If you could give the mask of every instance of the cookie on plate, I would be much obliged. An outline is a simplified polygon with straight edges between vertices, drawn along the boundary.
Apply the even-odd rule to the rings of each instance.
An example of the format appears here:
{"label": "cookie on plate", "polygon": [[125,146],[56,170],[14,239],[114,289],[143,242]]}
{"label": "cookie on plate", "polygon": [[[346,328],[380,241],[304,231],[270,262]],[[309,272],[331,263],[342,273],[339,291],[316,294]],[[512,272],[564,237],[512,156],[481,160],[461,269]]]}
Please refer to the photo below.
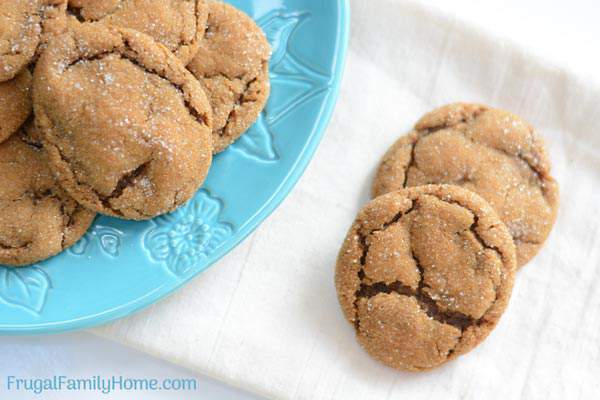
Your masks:
{"label": "cookie on plate", "polygon": [[39,46],[44,44],[50,35],[62,32],[66,27],[66,10],[67,0],[0,0],[0,49],[0,82],[7,81],[13,78],[27,66],[35,56]]}
{"label": "cookie on plate", "polygon": [[84,208],[71,198],[56,182],[47,164],[47,159],[44,150],[29,143],[25,132],[21,131],[16,133],[0,145],[0,264],[15,266],[28,265],[45,259],[57,254],[78,241],[85,233],[93,221],[95,213]]}
{"label": "cookie on plate", "polygon": [[203,0],[167,0],[163,1],[149,0],[69,0],[69,11],[81,21],[98,22],[136,30],[145,33],[171,50],[186,65],[195,55],[206,28],[207,12],[208,7]]}
{"label": "cookie on plate", "polygon": [[220,2],[210,2],[206,34],[195,57],[187,67],[203,84],[211,103],[214,116],[213,141],[215,153],[223,151],[243,134],[256,120],[266,104],[270,91],[268,64],[271,52],[270,46],[263,32],[250,17],[234,7]]}
{"label": "cookie on plate", "polygon": [[516,264],[515,248],[509,232],[488,203],[474,193],[456,186],[430,185],[395,191],[372,200],[359,213],[347,236],[340,252],[336,268],[336,286],[340,303],[346,318],[355,326],[357,339],[370,355],[381,362],[396,369],[421,371],[434,368],[469,351],[482,342],[494,327],[505,310],[512,291]]}
{"label": "cookie on plate", "polygon": [[4,141],[20,128],[29,116],[32,110],[31,90],[32,76],[28,69],[25,69],[14,78],[8,81],[0,82],[0,143]]}
{"label": "cookie on plate", "polygon": [[203,183],[212,160],[212,116],[210,106],[200,83],[167,48],[156,43],[149,36],[133,30],[94,23],[83,23],[51,41],[39,60],[34,73],[34,106],[37,126],[43,138],[44,146],[49,155],[50,165],[64,189],[76,200],[89,209],[111,216],[136,220],[147,219],[174,210],[191,198]]}
{"label": "cookie on plate", "polygon": [[551,175],[549,160],[542,141],[531,125],[519,117],[508,112],[475,104],[452,104],[440,108],[424,116],[416,125],[413,131],[398,140],[384,156],[374,181],[373,192],[375,196],[406,187],[428,184],[451,184],[461,186],[477,193],[491,204],[508,228],[516,244],[518,267],[522,266],[534,257],[548,236],[556,219],[559,200],[558,185]]}

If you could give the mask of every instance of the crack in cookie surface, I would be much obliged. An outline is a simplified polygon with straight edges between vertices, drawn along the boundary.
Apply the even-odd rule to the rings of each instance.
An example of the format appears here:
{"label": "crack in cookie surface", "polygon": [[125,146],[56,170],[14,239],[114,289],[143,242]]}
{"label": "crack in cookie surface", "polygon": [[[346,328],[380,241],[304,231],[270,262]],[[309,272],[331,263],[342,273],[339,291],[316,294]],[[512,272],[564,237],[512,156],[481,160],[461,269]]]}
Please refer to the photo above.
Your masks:
{"label": "crack in cookie surface", "polygon": [[362,209],[347,237],[340,253],[336,270],[336,286],[342,307],[347,318],[354,326],[358,340],[371,355],[388,365],[401,369],[422,370],[431,368],[465,353],[481,342],[494,327],[505,309],[514,277],[515,256],[512,241],[506,229],[486,203],[472,193],[457,187],[433,185],[394,192],[374,200]]}
{"label": "crack in cookie surface", "polygon": [[[404,212],[400,212],[391,219],[382,224],[381,228],[372,230],[367,234],[361,233],[358,228],[359,241],[362,251],[360,262],[361,267],[357,275],[361,284],[355,294],[354,308],[356,317],[355,324],[357,328],[361,320],[358,316],[356,302],[362,298],[370,298],[380,293],[395,293],[416,299],[422,309],[426,312],[428,316],[439,322],[451,325],[463,331],[470,326],[479,325],[486,319],[482,317],[477,319],[458,311],[442,310],[437,303],[424,289],[429,287],[425,282],[425,269],[421,264],[418,258],[411,249],[411,256],[417,267],[420,277],[417,290],[399,281],[388,284],[384,282],[365,282],[365,273],[364,269],[369,248],[367,238],[378,232],[382,232],[392,225],[400,221],[402,217],[407,216],[419,209],[416,199],[410,209]],[[473,215],[474,222],[468,229],[476,239],[483,249],[491,250],[501,257],[503,256],[498,246],[489,245],[479,234],[477,230],[479,217],[461,203],[436,196],[439,200],[465,208]],[[485,311],[484,316],[495,301]],[[498,287],[494,284],[495,293]]]}
{"label": "crack in cookie surface", "polygon": [[[6,43],[1,47],[7,47],[0,51],[0,82],[12,79],[34,61],[45,46],[50,36],[64,30],[66,26],[66,0],[52,1],[37,0],[33,1],[14,1],[9,5],[5,5],[10,10],[4,10],[6,19],[1,22],[7,24],[14,23],[21,24],[21,28],[17,37],[3,37],[0,41]],[[12,6],[20,12],[16,21],[10,18]]]}
{"label": "crack in cookie surface", "polygon": [[[217,129],[217,134],[222,137],[226,135],[226,132],[228,132],[231,124],[232,124],[237,112],[239,112],[239,107],[247,103],[254,103],[258,100],[246,100],[249,94],[252,86],[259,80],[255,77],[248,81],[245,81],[244,78],[234,78],[229,81],[240,81],[244,87],[239,93],[235,93],[232,89],[232,94],[235,98],[234,103],[226,118],[225,126]],[[228,140],[235,140],[231,136]]]}
{"label": "crack in cookie surface", "polygon": [[[44,95],[36,99],[36,115],[51,157],[51,163],[63,185],[75,198],[87,207],[106,214],[128,219],[147,219],[172,210],[192,196],[201,184],[209,168],[212,156],[210,137],[212,122],[210,106],[200,84],[168,50],[154,42],[147,36],[127,29],[91,24],[79,24],[64,36],[63,43],[55,43],[38,64],[36,72],[42,79],[36,81]],[[47,98],[49,93],[62,93],[60,101],[55,103]],[[72,151],[74,143],[78,143],[77,154]],[[90,121],[97,114],[102,117],[96,121]]]}
{"label": "crack in cookie surface", "polygon": [[270,56],[270,47],[264,33],[249,16],[229,5],[211,1],[208,5],[208,16],[206,33],[197,55],[187,67],[202,84],[209,97],[214,114],[213,141],[214,152],[219,153],[237,140],[258,118],[267,101],[270,91],[268,64]]}
{"label": "crack in cookie surface", "polygon": [[85,232],[94,219],[95,213],[85,209],[78,204],[63,191],[54,179],[47,166],[44,153],[36,146],[29,144],[26,133],[21,132],[0,145],[0,157],[11,160],[0,165],[2,179],[10,179],[11,185],[0,187],[0,207],[4,210],[0,214],[0,263],[16,266],[26,265],[37,262],[54,255],[75,243]]}
{"label": "crack in cookie surface", "polygon": [[373,186],[373,197],[398,189],[427,184],[451,184],[464,187],[477,193],[491,203],[507,226],[518,246],[519,267],[528,262],[537,252],[547,237],[556,218],[558,206],[558,186],[550,174],[550,165],[541,140],[536,136],[532,127],[513,114],[483,106],[455,104],[435,110],[423,117],[409,134],[399,139],[384,156],[377,173]]}
{"label": "crack in cookie surface", "polygon": [[[186,0],[155,2],[144,0],[120,0],[108,9],[109,4],[98,3],[90,0],[69,2],[68,13],[74,17],[81,23],[98,23],[134,29],[148,35],[168,48],[185,64],[191,61],[196,52],[203,35],[207,16],[207,6],[203,0]],[[177,21],[172,21],[174,16]],[[188,7],[192,7],[193,2],[193,10]]]}
{"label": "crack in cookie surface", "polygon": [[207,112],[200,112],[197,108],[193,107],[182,85],[177,84],[168,79],[166,75],[160,71],[149,68],[138,60],[139,55],[132,47],[127,39],[123,37],[123,47],[96,54],[90,57],[81,57],[70,62],[67,66],[67,70],[83,62],[89,62],[100,61],[115,56],[128,61],[141,69],[146,73],[158,76],[168,83],[179,92],[184,104],[191,116],[195,118],[197,122],[206,127],[210,127],[211,119]]}

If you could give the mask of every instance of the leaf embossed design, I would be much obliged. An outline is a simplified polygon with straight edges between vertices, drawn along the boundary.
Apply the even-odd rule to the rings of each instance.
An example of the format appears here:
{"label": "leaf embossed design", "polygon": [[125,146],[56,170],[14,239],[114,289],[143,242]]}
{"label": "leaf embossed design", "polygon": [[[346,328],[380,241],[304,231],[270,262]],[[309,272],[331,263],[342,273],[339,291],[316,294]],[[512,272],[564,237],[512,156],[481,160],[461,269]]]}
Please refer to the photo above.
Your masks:
{"label": "leaf embossed design", "polygon": [[47,274],[38,266],[32,266],[19,268],[7,267],[0,267],[0,299],[10,305],[20,307],[39,315],[46,301],[47,293],[51,287],[51,283]]}

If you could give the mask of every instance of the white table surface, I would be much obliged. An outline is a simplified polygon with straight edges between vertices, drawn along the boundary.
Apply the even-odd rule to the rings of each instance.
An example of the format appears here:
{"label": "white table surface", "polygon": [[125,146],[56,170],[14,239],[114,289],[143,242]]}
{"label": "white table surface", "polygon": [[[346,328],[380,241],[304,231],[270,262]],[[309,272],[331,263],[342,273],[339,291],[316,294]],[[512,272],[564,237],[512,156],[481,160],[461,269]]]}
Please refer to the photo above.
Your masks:
{"label": "white table surface", "polygon": [[[50,336],[22,337],[0,337],[0,399],[20,399],[39,398],[29,394],[12,392],[9,398],[4,390],[6,375],[16,375],[34,377],[61,374],[74,376],[119,375],[135,377],[170,378],[185,378],[194,377],[198,379],[198,390],[194,392],[143,392],[143,399],[216,399],[239,400],[258,399],[258,397],[227,386],[206,377],[200,376],[180,367],[151,357],[139,352],[84,332]],[[560,0],[491,0],[484,2],[474,2],[470,0],[455,0],[449,3],[436,0],[421,0],[424,2],[484,27],[495,34],[520,43],[530,51],[540,54],[556,64],[566,67],[592,79],[598,80],[597,73],[600,69],[600,54],[597,50],[600,27],[596,20],[600,12],[600,3],[596,0],[574,0],[567,2]],[[142,398],[123,391],[109,396],[84,394],[86,399],[100,398],[121,399]],[[66,400],[84,397],[76,392],[46,394],[43,398]]]}

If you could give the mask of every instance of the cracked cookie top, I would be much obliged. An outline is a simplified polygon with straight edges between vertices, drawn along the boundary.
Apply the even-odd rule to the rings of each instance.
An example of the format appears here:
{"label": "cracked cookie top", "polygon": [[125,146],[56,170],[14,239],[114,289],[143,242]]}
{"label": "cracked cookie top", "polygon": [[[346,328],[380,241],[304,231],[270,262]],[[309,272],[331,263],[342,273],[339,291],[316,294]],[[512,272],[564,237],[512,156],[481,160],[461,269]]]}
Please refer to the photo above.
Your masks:
{"label": "cracked cookie top", "polygon": [[33,59],[39,46],[44,44],[50,35],[62,32],[66,27],[66,8],[67,0],[0,0],[0,82],[10,80],[23,70]]}
{"label": "cracked cookie top", "polygon": [[34,74],[34,106],[37,124],[53,170],[64,188],[82,205],[104,214],[127,219],[147,219],[174,210],[192,197],[204,181],[212,160],[211,128],[212,118],[210,106],[200,84],[168,49],[154,42],[149,36],[132,30],[93,23],[84,23],[51,41],[38,62]]}
{"label": "cracked cookie top", "polygon": [[266,104],[270,91],[268,63],[271,53],[270,46],[264,33],[249,16],[232,6],[213,1],[209,6],[209,13],[206,33],[196,56],[188,66],[189,70],[202,82],[210,100],[214,115],[213,144],[215,153],[223,151],[243,134],[256,120]]}
{"label": "cracked cookie top", "polygon": [[336,270],[336,286],[340,303],[346,317],[355,327],[358,340],[371,356],[391,367],[406,370],[428,370],[467,352],[480,343],[495,326],[505,309],[512,291],[516,263],[515,248],[509,232],[488,203],[474,193],[456,186],[431,185],[392,192],[374,199],[360,211],[346,238],[339,255]]}
{"label": "cracked cookie top", "polygon": [[28,144],[27,136],[23,131],[16,133],[0,145],[0,264],[18,266],[31,264],[57,254],[77,241],[87,230],[94,219],[95,213],[84,208],[67,195],[56,183],[48,166],[45,153],[38,147]]}
{"label": "cracked cookie top", "polygon": [[207,12],[208,7],[203,0],[69,0],[69,11],[81,21],[90,22],[98,22],[136,30],[146,34],[169,49],[185,64],[191,61],[195,55],[206,28]]}
{"label": "cracked cookie top", "polygon": [[29,70],[25,69],[14,78],[8,81],[0,82],[0,143],[7,139],[11,135],[19,129],[29,116],[32,110],[31,89],[32,76]]}
{"label": "cracked cookie top", "polygon": [[548,236],[556,219],[559,200],[558,184],[550,175],[550,164],[542,141],[529,124],[517,116],[507,112],[475,104],[450,104],[425,115],[416,125],[413,131],[398,140],[384,156],[374,180],[373,195],[377,196],[401,188],[429,184],[449,184],[461,186],[475,192],[488,201],[508,228],[516,244],[518,267],[522,266],[535,256]]}

